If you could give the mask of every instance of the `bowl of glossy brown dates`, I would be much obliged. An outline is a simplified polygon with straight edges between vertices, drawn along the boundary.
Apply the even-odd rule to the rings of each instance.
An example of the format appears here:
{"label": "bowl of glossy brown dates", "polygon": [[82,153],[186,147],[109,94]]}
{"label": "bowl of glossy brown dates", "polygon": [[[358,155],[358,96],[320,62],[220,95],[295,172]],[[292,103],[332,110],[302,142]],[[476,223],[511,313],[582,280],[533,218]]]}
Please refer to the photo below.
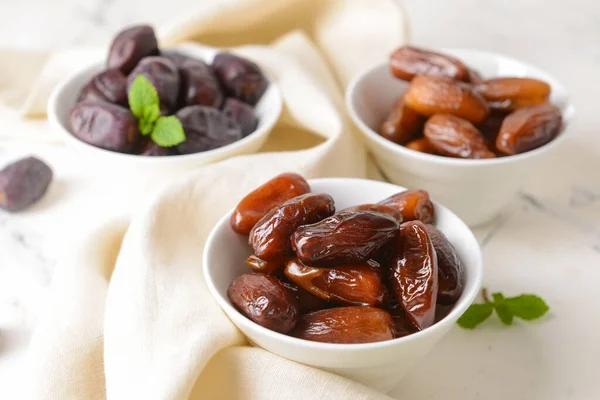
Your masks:
{"label": "bowl of glossy brown dates", "polygon": [[236,208],[221,219],[211,233],[205,247],[203,264],[205,280],[211,292],[228,316],[253,343],[288,359],[329,370],[383,390],[389,390],[454,324],[475,298],[481,285],[482,261],[478,243],[467,226],[448,209],[430,200],[427,191],[410,190],[388,183],[358,179],[334,178],[307,180],[296,174],[286,173],[271,179],[247,195]]}
{"label": "bowl of glossy brown dates", "polygon": [[526,63],[501,55],[477,50],[461,49],[431,50],[405,46],[394,51],[388,60],[360,74],[349,85],[346,94],[347,107],[380,168],[393,183],[426,189],[434,197],[454,211],[470,226],[479,225],[496,217],[515,195],[530,174],[565,138],[574,110],[564,86],[548,73]]}
{"label": "bowl of glossy brown dates", "polygon": [[[159,49],[154,32],[150,26],[142,25],[125,29],[115,37],[105,60],[96,62],[68,77],[54,89],[48,104],[49,123],[67,140],[88,153],[115,162],[123,161],[142,165],[203,165],[237,155],[255,152],[261,147],[278,118],[282,108],[282,97],[276,84],[268,78],[257,64],[239,55],[200,45],[190,44],[168,49]],[[155,88],[158,99],[155,118],[172,116],[180,122],[186,137],[182,142],[163,146],[143,129],[140,113],[136,117],[131,100],[132,83],[141,75]]]}

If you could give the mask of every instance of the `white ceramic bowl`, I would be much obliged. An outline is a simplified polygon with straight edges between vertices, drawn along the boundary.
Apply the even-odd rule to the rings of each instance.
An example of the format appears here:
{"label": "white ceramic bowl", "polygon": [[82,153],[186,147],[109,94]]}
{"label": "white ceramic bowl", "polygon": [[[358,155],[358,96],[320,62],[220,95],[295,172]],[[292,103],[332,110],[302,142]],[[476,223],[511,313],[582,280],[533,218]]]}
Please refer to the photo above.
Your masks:
{"label": "white ceramic bowl", "polygon": [[[465,266],[466,281],[463,294],[450,313],[436,324],[422,331],[405,337],[383,342],[367,344],[334,344],[313,342],[292,337],[266,329],[247,318],[234,308],[227,297],[227,288],[235,277],[250,271],[243,261],[252,253],[247,236],[236,234],[230,226],[231,211],[219,221],[211,233],[206,243],[203,260],[204,277],[210,291],[231,320],[254,344],[288,359],[327,370],[353,379],[382,391],[388,391],[394,387],[406,372],[412,368],[455,323],[476,297],[481,285],[483,267],[480,249],[471,231],[456,215],[435,202],[436,225],[452,242]],[[405,189],[392,184],[376,181],[342,178],[328,178],[309,181],[312,191],[328,193],[333,197],[337,210],[354,205],[379,201]]]}
{"label": "white ceramic bowl", "polygon": [[[47,113],[50,124],[67,142],[73,145],[73,150],[84,152],[90,156],[103,161],[102,166],[111,165],[120,168],[126,167],[142,169],[149,172],[154,168],[164,171],[165,168],[186,169],[205,165],[226,159],[234,156],[256,152],[261,148],[278,119],[282,109],[282,96],[278,85],[271,80],[267,89],[255,107],[256,114],[259,120],[256,130],[245,138],[228,145],[216,149],[198,153],[174,156],[154,157],[120,153],[99,148],[84,142],[77,138],[71,133],[69,125],[69,110],[74,106],[83,86],[96,74],[104,69],[104,61],[100,61],[67,77],[55,87],[48,101]],[[184,54],[211,63],[218,50],[210,47],[192,44],[173,48]]]}
{"label": "white ceramic bowl", "polygon": [[409,84],[394,77],[389,70],[387,61],[364,72],[353,79],[346,90],[346,104],[352,118],[362,134],[379,167],[390,181],[411,188],[427,189],[433,197],[453,211],[471,227],[487,222],[497,216],[523,185],[533,169],[563,141],[568,131],[568,124],[574,113],[574,108],[569,102],[568,94],[562,84],[546,72],[520,61],[501,55],[476,50],[460,49],[444,49],[443,52],[455,56],[482,73],[485,78],[508,76],[540,78],[552,86],[551,101],[562,109],[564,124],[561,134],[549,143],[537,149],[518,155],[494,159],[468,160],[437,156],[413,151],[383,138],[376,132],[395,101],[407,89]]}

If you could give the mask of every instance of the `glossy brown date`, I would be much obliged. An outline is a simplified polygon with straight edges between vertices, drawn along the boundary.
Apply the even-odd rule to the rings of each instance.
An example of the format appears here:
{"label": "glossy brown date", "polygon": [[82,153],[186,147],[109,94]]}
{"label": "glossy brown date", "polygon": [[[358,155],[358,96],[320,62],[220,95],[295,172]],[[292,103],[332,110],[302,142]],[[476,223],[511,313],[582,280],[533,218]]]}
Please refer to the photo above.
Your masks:
{"label": "glossy brown date", "polygon": [[438,287],[437,304],[451,305],[457,302],[462,293],[464,285],[464,272],[462,263],[454,247],[443,233],[434,226],[429,224],[425,226],[435,250],[438,266]]}
{"label": "glossy brown date", "polygon": [[272,209],[260,219],[252,229],[249,236],[249,242],[253,249],[256,256],[264,260],[274,260],[291,254],[292,250],[290,240],[293,232],[302,225],[315,223],[328,217],[335,212],[334,201],[330,195],[315,193],[307,193],[288,200]]}
{"label": "glossy brown date", "polygon": [[469,71],[469,78],[468,82],[471,84],[476,86],[484,81],[484,79],[480,73],[478,71],[471,68]]}
{"label": "glossy brown date", "polygon": [[381,279],[381,269],[378,263],[372,260],[357,264],[340,265],[329,268],[320,268],[307,266],[297,259],[292,259],[286,263],[285,272],[286,277],[310,293],[324,300],[349,305],[360,305],[381,307],[387,301],[387,293]]}
{"label": "glossy brown date", "polygon": [[476,89],[485,98],[492,109],[507,111],[512,111],[523,107],[537,105],[545,103],[550,96],[551,88],[546,82],[532,78],[506,77],[489,79],[477,85]]}
{"label": "glossy brown date", "polygon": [[87,85],[83,88],[77,102],[88,101],[104,101],[128,107],[127,92],[127,78],[117,69],[113,69],[104,71],[93,77]]}
{"label": "glossy brown date", "polygon": [[318,310],[324,309],[328,307],[328,302],[312,294],[300,287],[294,283],[289,281],[283,276],[281,283],[286,287],[295,295],[299,305],[299,309],[302,314]]}
{"label": "glossy brown date", "polygon": [[322,310],[303,315],[299,319],[294,329],[290,334],[295,337],[307,340],[330,343],[367,343],[378,342],[393,339],[396,335],[393,321],[389,313],[378,308],[361,306],[349,306]]}
{"label": "glossy brown date", "polygon": [[496,146],[499,151],[505,154],[510,155],[518,154],[538,148],[549,142],[559,134],[562,123],[562,116],[559,108],[551,104],[547,103],[541,105],[521,108],[508,115],[504,120],[500,129],[496,142]]}
{"label": "glossy brown date", "polygon": [[69,117],[69,122],[75,136],[85,142],[104,149],[120,152],[129,153],[135,149],[140,139],[140,134],[138,128],[138,122],[131,112],[127,109],[111,103],[101,102],[82,102],[77,104],[71,109]]}
{"label": "glossy brown date", "polygon": [[425,223],[432,223],[434,216],[434,208],[433,204],[430,200],[428,192],[421,190],[407,190],[391,196],[379,202],[379,204],[387,205],[396,208],[402,215],[404,221],[420,220]]}
{"label": "glossy brown date", "polygon": [[365,261],[373,257],[383,245],[387,243],[395,233],[399,225],[397,220],[389,215],[367,211],[358,212],[340,212],[319,222],[309,225],[300,226],[292,235],[292,247],[299,259],[304,263],[309,265],[326,266],[357,263]]}
{"label": "glossy brown date", "polygon": [[423,49],[410,46],[404,46],[399,48],[391,54],[389,63],[391,71],[397,78],[408,81],[412,80],[417,75],[441,76],[465,82],[469,81],[469,68],[463,64],[460,60],[450,56]]}
{"label": "glossy brown date", "polygon": [[488,148],[482,135],[476,127],[468,121],[450,114],[436,114],[429,119],[425,125],[424,134],[426,139],[438,154],[456,158],[468,158],[473,159],[490,158],[494,158],[495,154]]}
{"label": "glossy brown date", "polygon": [[415,138],[422,131],[426,118],[422,115],[415,111],[405,105],[404,97],[400,96],[393,106],[390,112],[381,126],[379,132],[381,136],[397,144],[403,144]]}
{"label": "glossy brown date", "polygon": [[246,263],[253,271],[267,274],[272,275],[282,272],[285,267],[288,258],[284,257],[270,261],[265,261],[254,255],[250,255],[246,260]]}
{"label": "glossy brown date", "polygon": [[233,230],[241,234],[248,235],[256,223],[268,212],[275,207],[292,198],[310,192],[310,187],[307,181],[300,175],[293,173],[284,173],[273,178],[251,192],[242,199],[234,211],[231,217],[230,223]]}
{"label": "glossy brown date", "polygon": [[276,278],[265,274],[255,273],[239,275],[231,284],[227,291],[227,295],[231,302],[245,315],[253,321],[264,327],[280,333],[287,333],[295,326],[299,313],[296,296]]}
{"label": "glossy brown date", "polygon": [[446,77],[425,76],[421,76],[414,77],[409,88],[404,97],[407,106],[426,116],[431,116],[435,114],[451,114],[461,118],[466,119],[474,123],[481,123],[486,119],[489,113],[489,109],[485,99],[467,84],[462,82],[458,82]]}
{"label": "glossy brown date", "polygon": [[394,295],[389,296],[389,301],[386,309],[390,314],[394,323],[396,333],[396,337],[401,337],[409,335],[418,331],[417,327],[411,322],[403,308],[399,305]]}
{"label": "glossy brown date", "polygon": [[437,259],[433,244],[424,224],[419,221],[404,222],[400,227],[400,233],[397,237],[396,252],[392,266],[391,282],[397,302],[401,305],[410,321],[420,330],[427,328],[435,323],[435,309],[437,300],[438,284],[438,270]]}
{"label": "glossy brown date", "polygon": [[410,149],[416,151],[429,154],[436,154],[436,151],[432,145],[424,138],[418,138],[407,143],[405,146]]}
{"label": "glossy brown date", "polygon": [[151,26],[143,25],[131,27],[120,32],[114,39],[110,47],[107,63],[107,69],[117,68],[125,75],[129,74],[136,66],[142,58],[159,54],[157,40],[154,31]]}
{"label": "glossy brown date", "polygon": [[355,206],[349,207],[340,211],[341,212],[350,212],[367,211],[376,212],[389,215],[396,219],[399,223],[403,222],[403,217],[399,210],[393,207],[381,204],[362,204]]}

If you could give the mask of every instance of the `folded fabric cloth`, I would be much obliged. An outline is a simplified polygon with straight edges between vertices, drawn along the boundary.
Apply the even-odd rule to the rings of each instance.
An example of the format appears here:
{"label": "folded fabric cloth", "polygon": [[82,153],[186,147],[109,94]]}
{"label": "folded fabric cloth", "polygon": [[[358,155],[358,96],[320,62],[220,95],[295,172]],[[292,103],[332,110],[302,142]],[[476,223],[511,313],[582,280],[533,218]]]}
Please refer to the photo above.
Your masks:
{"label": "folded fabric cloth", "polygon": [[[252,348],[211,297],[201,276],[203,244],[215,222],[255,186],[284,171],[295,171],[309,178],[325,176],[365,176],[369,173],[366,152],[353,131],[344,110],[343,87],[354,73],[386,57],[392,49],[406,41],[406,22],[402,10],[392,0],[279,0],[223,0],[208,2],[160,32],[162,46],[193,40],[216,46],[238,45],[249,42],[262,44],[235,49],[267,69],[279,83],[285,100],[284,114],[265,149],[277,151],[233,158],[198,170],[165,188],[133,217],[111,222],[84,239],[56,268],[51,298],[33,336],[19,387],[20,398],[45,399],[384,399],[389,397],[347,379],[284,359],[258,348]],[[68,50],[53,56],[30,56],[32,67],[22,73],[30,75],[8,91],[0,89],[13,106],[19,102],[24,116],[43,116],[47,97],[57,78],[97,56]],[[308,148],[296,140],[317,135],[321,139]],[[26,82],[36,82],[26,96]],[[48,61],[37,70],[38,78],[33,63]]]}

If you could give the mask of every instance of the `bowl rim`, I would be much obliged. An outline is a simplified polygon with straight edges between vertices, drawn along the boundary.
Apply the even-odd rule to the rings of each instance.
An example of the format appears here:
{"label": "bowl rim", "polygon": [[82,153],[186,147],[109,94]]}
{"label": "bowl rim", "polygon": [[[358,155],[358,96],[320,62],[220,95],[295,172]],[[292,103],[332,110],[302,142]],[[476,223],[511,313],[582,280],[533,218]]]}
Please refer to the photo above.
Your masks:
{"label": "bowl rim", "polygon": [[[98,154],[122,160],[128,160],[141,163],[156,164],[170,164],[205,158],[216,158],[227,153],[243,147],[247,144],[257,140],[271,131],[279,119],[283,109],[283,96],[279,85],[263,68],[263,72],[269,84],[263,95],[270,91],[274,92],[274,104],[263,117],[264,121],[262,126],[258,126],[253,132],[233,143],[214,149],[196,153],[158,157],[144,156],[137,154],[122,153],[98,147],[83,141],[74,136],[70,129],[62,123],[59,117],[59,110],[63,105],[58,100],[67,90],[73,81],[87,75],[92,75],[103,70],[104,60],[97,61],[89,63],[84,67],[73,72],[62,79],[53,89],[48,100],[46,110],[49,124],[66,141],[86,150],[95,152]],[[189,43],[184,45],[170,47],[164,50],[177,50],[187,54],[195,51],[207,53],[220,51],[220,49],[202,45]],[[69,109],[75,105],[74,103]]]}
{"label": "bowl rim", "polygon": [[[313,350],[334,351],[365,351],[403,345],[433,334],[449,324],[453,324],[468,308],[474,301],[478,295],[482,285],[483,273],[483,261],[482,252],[478,242],[470,228],[454,213],[446,207],[432,200],[436,210],[441,210],[455,218],[467,233],[466,238],[474,244],[475,262],[470,273],[474,273],[471,287],[465,285],[463,293],[450,312],[439,321],[427,328],[409,335],[380,342],[352,344],[316,342],[294,337],[268,329],[256,323],[237,310],[225,297],[220,294],[209,274],[208,261],[212,244],[217,238],[217,231],[222,229],[223,225],[229,226],[229,221],[235,208],[227,212],[213,227],[205,243],[202,266],[203,276],[211,294],[235,326],[239,328],[235,320],[239,318],[240,323],[252,327],[270,339],[288,346],[305,346]],[[347,184],[363,183],[376,184],[389,187],[399,191],[408,190],[401,186],[387,182],[358,178],[351,178],[336,177],[332,178],[319,178],[307,180],[310,186],[316,183],[329,184]],[[235,318],[229,317],[236,314]]]}
{"label": "bowl rim", "polygon": [[434,51],[453,53],[471,53],[509,62],[519,64],[549,77],[559,86],[566,95],[566,100],[562,113],[563,120],[560,132],[553,140],[535,149],[519,154],[487,159],[463,159],[423,153],[410,149],[384,138],[368,126],[359,116],[354,106],[354,99],[357,86],[367,75],[378,69],[388,68],[388,61],[375,64],[359,73],[353,77],[347,87],[345,94],[346,107],[352,119],[362,133],[379,145],[408,158],[443,165],[450,165],[460,167],[469,167],[499,165],[515,162],[544,153],[554,148],[567,138],[567,128],[575,113],[575,107],[570,100],[570,96],[562,82],[549,73],[533,65],[509,56],[493,52],[469,48],[433,48]]}

